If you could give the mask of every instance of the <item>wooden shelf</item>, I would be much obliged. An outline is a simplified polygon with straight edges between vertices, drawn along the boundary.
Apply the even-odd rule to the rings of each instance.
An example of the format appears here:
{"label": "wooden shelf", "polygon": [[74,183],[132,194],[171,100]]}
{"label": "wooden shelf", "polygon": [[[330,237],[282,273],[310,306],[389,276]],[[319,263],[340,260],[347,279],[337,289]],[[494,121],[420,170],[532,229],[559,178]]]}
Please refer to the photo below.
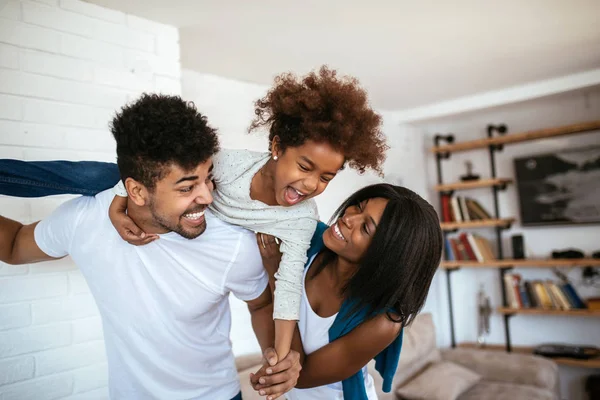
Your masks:
{"label": "wooden shelf", "polygon": [[471,189],[497,186],[501,186],[512,183],[513,181],[512,179],[504,178],[498,178],[494,179],[481,179],[473,181],[458,182],[449,184],[437,185],[435,186],[435,190],[441,192],[457,190],[467,190]]}
{"label": "wooden shelf", "polygon": [[526,308],[518,309],[507,307],[501,307],[497,309],[498,313],[506,315],[518,314],[535,315],[545,315],[568,316],[598,317],[600,317],[600,310],[578,309],[564,310],[552,309],[530,308]]}
{"label": "wooden shelf", "polygon": [[537,130],[513,134],[508,134],[491,138],[475,140],[443,146],[438,146],[431,149],[432,153],[446,153],[457,152],[488,147],[490,145],[495,145],[517,143],[539,139],[553,137],[576,134],[593,131],[600,129],[600,120],[568,125],[560,127]]}
{"label": "wooden shelf", "polygon": [[440,267],[444,269],[471,268],[510,268],[514,267],[537,268],[551,268],[555,267],[560,268],[583,267],[590,266],[600,266],[600,259],[592,258],[585,258],[581,259],[515,259],[491,260],[483,262],[473,261],[442,261]]}
{"label": "wooden shelf", "polygon": [[[562,365],[585,368],[600,368],[600,357],[596,357],[591,359],[585,360],[570,358],[548,358],[560,365]],[[505,346],[501,344],[488,344],[480,348],[477,343],[469,342],[465,342],[463,343],[459,343],[457,347],[461,348],[478,349],[488,351],[505,351]],[[519,346],[512,346],[512,352],[520,354],[533,354],[533,347]]]}
{"label": "wooden shelf", "polygon": [[446,231],[459,229],[472,228],[499,227],[497,226],[508,226],[516,220],[513,218],[507,218],[505,219],[496,219],[478,220],[466,222],[442,222],[440,225],[442,229]]}

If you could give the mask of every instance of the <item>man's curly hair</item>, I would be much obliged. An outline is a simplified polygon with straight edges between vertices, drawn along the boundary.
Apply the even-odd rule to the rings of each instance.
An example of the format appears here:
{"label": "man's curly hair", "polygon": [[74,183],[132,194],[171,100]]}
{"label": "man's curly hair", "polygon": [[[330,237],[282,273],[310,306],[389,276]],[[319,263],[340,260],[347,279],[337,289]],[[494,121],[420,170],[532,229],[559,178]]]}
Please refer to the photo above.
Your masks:
{"label": "man's curly hair", "polygon": [[318,72],[312,72],[300,79],[291,73],[285,73],[275,78],[275,85],[266,96],[255,103],[255,117],[248,131],[263,127],[269,128],[269,139],[271,143],[275,136],[279,137],[282,150],[290,146],[295,147],[303,145],[307,140],[329,144],[335,149],[343,153],[350,167],[357,169],[361,173],[370,168],[382,175],[382,166],[387,148],[381,129],[381,117],[373,111],[368,103],[366,92],[360,87],[358,81],[350,76],[338,77],[336,72],[323,65]]}
{"label": "man's curly hair", "polygon": [[178,96],[155,94],[143,94],[138,100],[125,106],[115,116],[110,127],[117,144],[117,163],[123,180],[130,177],[140,182],[151,190],[155,188],[156,182],[164,177],[169,171],[168,167],[174,164],[185,170],[195,169],[198,165],[205,162],[220,149],[216,130],[208,126],[206,117],[197,111],[193,103],[184,101]]}

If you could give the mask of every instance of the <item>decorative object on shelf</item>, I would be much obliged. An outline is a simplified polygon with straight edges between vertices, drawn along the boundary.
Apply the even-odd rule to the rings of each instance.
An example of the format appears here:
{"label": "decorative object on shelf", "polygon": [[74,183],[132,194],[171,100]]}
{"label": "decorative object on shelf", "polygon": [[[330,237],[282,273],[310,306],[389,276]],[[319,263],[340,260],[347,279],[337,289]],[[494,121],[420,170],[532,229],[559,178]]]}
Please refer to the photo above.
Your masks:
{"label": "decorative object on shelf", "polygon": [[460,176],[461,181],[472,181],[480,179],[479,175],[473,173],[473,165],[471,161],[467,160],[466,162],[465,160],[465,166],[467,171],[465,175]]}
{"label": "decorative object on shelf", "polygon": [[517,234],[519,235],[513,235],[511,238],[512,249],[513,259],[525,259],[525,253],[524,240],[523,235]]}
{"label": "decorative object on shelf", "polygon": [[514,159],[521,218],[523,226],[558,224],[600,223],[600,147],[569,150]]}
{"label": "decorative object on shelf", "polygon": [[552,251],[552,258],[561,259],[577,259],[584,258],[584,253],[581,251],[577,249],[571,248],[567,249],[561,250],[556,250]]}
{"label": "decorative object on shelf", "polygon": [[593,346],[580,346],[560,344],[543,344],[534,348],[533,353],[542,356],[552,358],[557,358],[562,357],[580,359],[586,360],[600,356],[600,349]]}
{"label": "decorative object on shelf", "polygon": [[486,338],[490,333],[490,318],[492,310],[489,297],[485,293],[482,284],[478,293],[478,334],[477,341],[479,346],[482,347],[486,344]]}

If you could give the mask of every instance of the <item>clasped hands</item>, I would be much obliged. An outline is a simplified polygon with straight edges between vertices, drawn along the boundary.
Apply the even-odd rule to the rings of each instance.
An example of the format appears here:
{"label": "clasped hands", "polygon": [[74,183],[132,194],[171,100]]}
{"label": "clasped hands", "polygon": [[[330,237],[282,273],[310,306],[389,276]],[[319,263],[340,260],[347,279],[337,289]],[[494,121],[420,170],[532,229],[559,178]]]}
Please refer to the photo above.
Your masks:
{"label": "clasped hands", "polygon": [[263,365],[256,373],[250,374],[250,381],[253,388],[258,391],[260,395],[267,396],[267,400],[275,400],[296,386],[301,369],[300,356],[298,352],[291,350],[284,359],[278,362],[276,351],[272,348],[267,348],[263,354]]}

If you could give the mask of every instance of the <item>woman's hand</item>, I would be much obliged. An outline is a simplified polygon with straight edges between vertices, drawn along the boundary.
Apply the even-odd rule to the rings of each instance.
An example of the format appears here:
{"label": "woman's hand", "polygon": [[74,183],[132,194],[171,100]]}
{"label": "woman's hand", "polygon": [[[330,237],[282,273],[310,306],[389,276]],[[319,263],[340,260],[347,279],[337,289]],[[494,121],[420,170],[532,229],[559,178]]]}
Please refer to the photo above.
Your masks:
{"label": "woman's hand", "polygon": [[113,225],[123,240],[124,240],[133,245],[145,245],[159,238],[159,236],[155,234],[147,234],[140,229],[130,217],[126,214],[127,204],[127,198],[119,196],[115,196],[109,208],[109,217]]}
{"label": "woman's hand", "polygon": [[263,355],[265,360],[263,366],[254,374],[250,374],[250,379],[252,387],[259,392],[260,395],[267,395],[267,400],[275,400],[295,387],[302,367],[300,363],[300,354],[292,350],[288,354],[284,359],[278,362],[276,353],[273,348],[267,348]]}
{"label": "woman's hand", "polygon": [[279,267],[282,255],[279,249],[280,240],[270,235],[265,234],[261,233],[256,233],[258,246],[263,262],[264,267],[271,278],[273,278]]}

